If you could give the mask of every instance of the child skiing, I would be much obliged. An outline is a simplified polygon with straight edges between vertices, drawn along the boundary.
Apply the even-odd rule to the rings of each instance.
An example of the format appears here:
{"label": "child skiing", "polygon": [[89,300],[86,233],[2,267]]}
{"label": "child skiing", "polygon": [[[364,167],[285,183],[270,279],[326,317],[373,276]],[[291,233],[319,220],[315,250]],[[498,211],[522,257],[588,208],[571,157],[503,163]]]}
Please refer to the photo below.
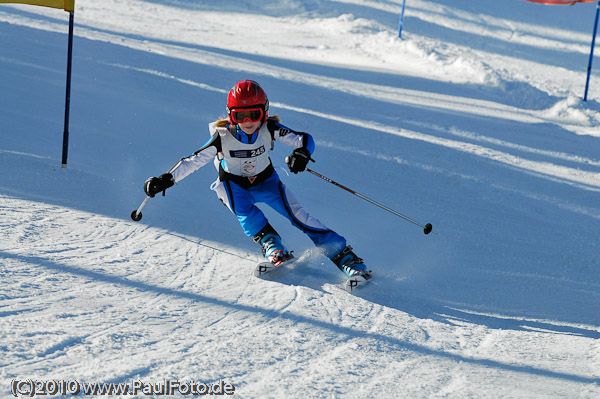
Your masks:
{"label": "child skiing", "polygon": [[293,131],[281,124],[277,116],[269,117],[269,102],[266,94],[257,82],[250,80],[242,80],[234,85],[228,95],[226,108],[228,119],[221,119],[209,125],[211,139],[191,156],[183,158],[167,172],[158,177],[151,177],[144,183],[144,191],[150,198],[164,191],[213,160],[219,172],[219,179],[211,186],[222,202],[236,216],[245,234],[261,245],[263,254],[274,267],[294,257],[283,245],[279,235],[268,221],[263,213],[255,204],[259,202],[264,202],[289,220],[296,227],[303,231],[332,262],[350,278],[362,277],[366,280],[372,277],[362,259],[357,257],[346,243],[345,238],[327,227],[306,212],[293,195],[281,181],[271,162],[268,151],[273,149],[274,142],[278,141],[295,148],[285,160],[290,171],[295,174],[304,171],[316,146],[311,134]]}

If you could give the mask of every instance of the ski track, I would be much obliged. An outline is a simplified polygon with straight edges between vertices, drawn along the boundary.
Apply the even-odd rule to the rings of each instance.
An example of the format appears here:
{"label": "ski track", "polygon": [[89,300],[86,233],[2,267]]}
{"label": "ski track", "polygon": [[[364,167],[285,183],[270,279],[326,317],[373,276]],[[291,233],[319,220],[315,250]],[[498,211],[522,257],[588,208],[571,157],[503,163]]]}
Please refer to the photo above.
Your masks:
{"label": "ski track", "polygon": [[[570,336],[547,332],[491,331],[483,325],[475,326],[457,319],[447,324],[416,318],[396,309],[366,301],[341,291],[327,292],[305,286],[291,286],[249,278],[254,261],[231,268],[231,255],[200,247],[160,230],[133,223],[45,204],[1,196],[4,206],[0,208],[3,234],[1,257],[5,268],[3,279],[10,278],[14,284],[5,293],[2,310],[13,328],[3,332],[8,342],[19,343],[3,361],[2,379],[6,381],[25,373],[33,373],[41,378],[51,373],[74,373],[80,363],[99,355],[96,367],[82,369],[78,375],[85,380],[122,381],[131,378],[156,378],[172,360],[173,351],[186,355],[188,367],[198,367],[200,359],[208,359],[206,379],[230,378],[244,387],[242,397],[256,397],[270,391],[274,396],[300,391],[311,397],[323,392],[343,396],[351,394],[352,381],[359,383],[358,396],[362,397],[375,390],[390,394],[407,378],[432,379],[436,373],[453,376],[436,390],[423,389],[412,393],[439,395],[463,390],[461,373],[500,377],[493,370],[505,364],[527,364],[541,375],[538,379],[553,388],[581,383],[569,381],[576,358],[564,358],[560,352],[561,341]],[[373,376],[382,366],[380,356],[386,356],[386,370],[402,377],[393,383]],[[533,345],[522,345],[521,353],[506,353],[502,343],[525,339]],[[535,358],[539,340],[559,348],[555,357],[546,352]],[[227,353],[236,350],[237,361],[229,359],[224,376],[219,353]],[[420,357],[448,357],[429,367]],[[594,370],[581,371],[580,381],[593,381]],[[315,384],[308,387],[294,375],[308,375]],[[121,367],[107,366],[122,357],[131,360]],[[590,338],[578,337],[582,350],[592,344]],[[506,359],[501,363],[486,364],[485,358]],[[16,241],[30,251],[17,250],[10,244]],[[544,370],[553,370],[556,379],[544,377]],[[116,295],[124,305],[114,308],[113,299]],[[233,329],[242,333],[235,336],[221,333]],[[288,387],[278,386],[279,378],[288,380]],[[234,291],[238,292],[231,304],[226,299]],[[45,328],[52,319],[59,321],[49,330]],[[23,234],[6,233],[17,226]],[[336,368],[344,368],[344,378],[337,375]],[[164,268],[163,264],[180,265],[178,269]],[[513,373],[519,384],[520,366]],[[350,356],[355,359],[352,367],[345,361]],[[202,279],[206,272],[210,278],[210,285]],[[213,298],[214,304],[205,303],[202,298]],[[233,281],[248,281],[242,288]],[[80,246],[69,246],[68,242],[80,242]],[[72,222],[80,227],[71,230]]]}

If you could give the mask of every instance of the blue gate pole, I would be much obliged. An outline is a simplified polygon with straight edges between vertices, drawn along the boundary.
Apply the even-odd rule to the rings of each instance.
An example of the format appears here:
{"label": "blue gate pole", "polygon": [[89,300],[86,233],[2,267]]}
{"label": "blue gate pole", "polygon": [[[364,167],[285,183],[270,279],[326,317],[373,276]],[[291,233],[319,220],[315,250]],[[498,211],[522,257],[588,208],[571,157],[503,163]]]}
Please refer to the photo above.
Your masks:
{"label": "blue gate pole", "polygon": [[592,67],[593,55],[597,30],[599,16],[600,10],[600,0],[598,0],[594,27],[590,54],[587,72],[586,86],[585,87],[584,101],[587,102],[587,97],[588,93],[589,83],[591,72]]}
{"label": "blue gate pole", "polygon": [[70,100],[71,94],[71,86],[72,64],[73,42],[74,11],[70,11],[69,26],[68,48],[67,69],[66,91],[65,102],[65,114],[64,125],[63,140],[62,163],[62,168],[66,168],[67,165],[69,134]]}
{"label": "blue gate pole", "polygon": [[[406,0],[403,0],[401,12],[399,20],[399,28],[398,37],[401,38],[403,22],[404,13],[405,9],[405,4]],[[599,1],[600,3],[600,0]]]}

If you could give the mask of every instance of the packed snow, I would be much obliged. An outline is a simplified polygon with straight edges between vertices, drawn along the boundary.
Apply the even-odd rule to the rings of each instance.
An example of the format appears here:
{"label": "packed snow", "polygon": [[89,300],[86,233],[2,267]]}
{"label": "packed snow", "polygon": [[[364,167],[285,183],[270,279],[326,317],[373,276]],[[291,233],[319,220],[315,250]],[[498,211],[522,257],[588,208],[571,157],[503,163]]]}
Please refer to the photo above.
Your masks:
{"label": "packed snow", "polygon": [[[183,396],[186,387],[220,389],[242,398],[599,398],[600,390],[600,60],[594,60],[587,103],[583,98],[595,13],[595,5],[545,6],[518,0],[407,0],[401,39],[397,36],[402,0],[193,1],[189,0],[76,0],[76,8],[68,168],[61,168],[68,16],[63,10],[25,5],[0,4],[0,171],[0,397],[26,392],[31,380],[54,396],[77,381],[83,397],[88,383],[129,384],[130,391],[96,392],[95,397],[162,397],[148,390],[179,382],[172,396]],[[422,224],[432,222],[436,234],[424,235],[422,229],[308,173],[286,175],[284,159],[292,150],[279,142],[271,157],[283,180],[310,213],[344,236],[375,273],[371,283],[352,295],[342,290],[343,274],[298,230],[268,208],[264,211],[300,260],[262,280],[252,276],[261,249],[244,235],[237,221],[209,188],[217,174],[210,164],[147,203],[140,223],[129,218],[145,197],[141,184],[199,148],[209,137],[207,124],[224,115],[226,95],[235,82],[248,78],[260,82],[285,126],[311,133],[317,142],[312,169]]]}

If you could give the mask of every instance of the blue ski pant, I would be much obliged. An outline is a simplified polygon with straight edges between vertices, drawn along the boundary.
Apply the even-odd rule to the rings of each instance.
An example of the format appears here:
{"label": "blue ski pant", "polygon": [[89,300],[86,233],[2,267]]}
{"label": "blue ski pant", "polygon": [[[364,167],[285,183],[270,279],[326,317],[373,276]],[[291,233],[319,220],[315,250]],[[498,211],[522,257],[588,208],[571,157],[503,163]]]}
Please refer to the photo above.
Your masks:
{"label": "blue ski pant", "polygon": [[252,238],[267,225],[268,221],[263,212],[257,207],[255,203],[264,203],[285,217],[296,227],[305,233],[313,242],[316,246],[322,249],[327,257],[331,258],[347,245],[345,238],[328,228],[315,218],[309,215],[299,203],[293,194],[284,185],[275,171],[268,179],[250,188],[244,188],[231,181],[220,182],[215,190],[220,199],[236,216],[246,235]]}

